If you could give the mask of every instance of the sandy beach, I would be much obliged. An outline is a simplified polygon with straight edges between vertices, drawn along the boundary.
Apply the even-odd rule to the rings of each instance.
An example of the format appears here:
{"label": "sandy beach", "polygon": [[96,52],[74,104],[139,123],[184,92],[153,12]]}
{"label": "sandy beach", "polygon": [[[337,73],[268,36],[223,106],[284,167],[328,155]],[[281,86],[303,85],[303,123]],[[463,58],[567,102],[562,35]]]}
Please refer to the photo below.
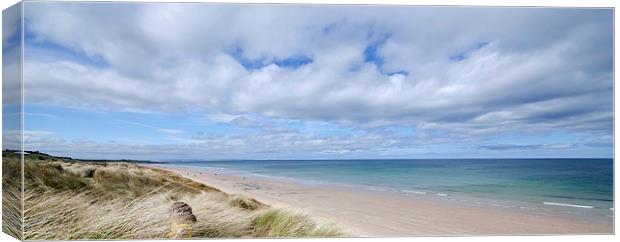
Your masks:
{"label": "sandy beach", "polygon": [[355,236],[381,237],[404,236],[465,235],[518,235],[555,234],[613,234],[613,224],[559,216],[545,215],[483,207],[472,206],[433,199],[412,197],[395,194],[305,184],[296,182],[223,174],[208,170],[158,166],[157,167],[176,172],[183,176],[215,187],[227,193],[244,195],[274,206],[301,210],[321,222],[328,223],[333,222],[346,233]]}

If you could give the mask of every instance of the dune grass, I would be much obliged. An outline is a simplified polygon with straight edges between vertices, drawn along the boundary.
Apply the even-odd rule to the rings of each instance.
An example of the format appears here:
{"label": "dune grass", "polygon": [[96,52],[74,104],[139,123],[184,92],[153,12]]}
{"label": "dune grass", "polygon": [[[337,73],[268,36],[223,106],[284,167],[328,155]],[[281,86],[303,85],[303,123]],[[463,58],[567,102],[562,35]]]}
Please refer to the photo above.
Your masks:
{"label": "dune grass", "polygon": [[317,226],[307,215],[279,209],[269,208],[260,212],[253,220],[254,228],[254,235],[258,237],[321,237],[325,235],[335,235],[339,233],[333,226],[325,225]]}
{"label": "dune grass", "polygon": [[[25,161],[24,226],[24,240],[57,240],[142,239],[171,238],[171,224],[170,205],[176,201],[182,201],[190,205],[197,219],[187,237],[192,238],[278,237],[333,237],[343,235],[332,225],[320,225],[304,214],[283,209],[271,207],[256,200],[238,195],[230,195],[208,186],[163,170],[127,163],[75,162],[48,156],[27,156]],[[20,197],[18,185],[13,182],[19,180],[19,173],[8,171],[3,173],[3,215],[3,231],[15,236],[20,234],[21,222],[18,205]],[[3,156],[3,168],[18,169],[19,157]]]}
{"label": "dune grass", "polygon": [[7,152],[3,152],[2,173],[2,229],[5,233],[18,239],[22,239],[22,220],[21,207],[22,203],[21,186],[21,166],[19,162],[20,157],[18,154]]}

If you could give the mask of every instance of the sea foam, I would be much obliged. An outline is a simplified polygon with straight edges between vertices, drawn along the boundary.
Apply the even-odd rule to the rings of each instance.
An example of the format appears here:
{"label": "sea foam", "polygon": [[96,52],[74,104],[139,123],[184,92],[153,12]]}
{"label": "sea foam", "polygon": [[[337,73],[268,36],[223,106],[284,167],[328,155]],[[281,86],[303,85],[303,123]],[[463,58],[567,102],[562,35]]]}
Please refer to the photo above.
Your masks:
{"label": "sea foam", "polygon": [[593,208],[593,206],[585,205],[568,204],[564,203],[547,202],[543,202],[543,204],[547,205],[556,206],[572,207],[581,208]]}
{"label": "sea foam", "polygon": [[401,192],[406,193],[417,194],[426,195],[427,193],[422,191],[408,190],[401,190]]}

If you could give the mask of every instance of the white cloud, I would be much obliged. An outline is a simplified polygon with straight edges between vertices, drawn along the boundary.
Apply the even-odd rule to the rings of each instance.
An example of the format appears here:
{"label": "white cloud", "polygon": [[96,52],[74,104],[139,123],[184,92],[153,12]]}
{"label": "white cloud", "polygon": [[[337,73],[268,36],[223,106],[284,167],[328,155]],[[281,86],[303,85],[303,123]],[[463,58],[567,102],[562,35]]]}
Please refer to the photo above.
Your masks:
{"label": "white cloud", "polygon": [[[416,127],[423,132],[438,130],[466,135],[521,130],[552,130],[560,128],[582,132],[608,133],[611,129],[612,47],[612,10],[606,9],[459,8],[336,6],[177,4],[46,3],[26,3],[27,28],[36,36],[30,48],[36,53],[37,41],[53,42],[94,59],[102,58],[106,65],[95,65],[69,60],[50,60],[38,55],[28,56],[25,67],[26,97],[28,102],[84,107],[94,109],[203,112],[218,113],[210,118],[229,123],[242,114],[255,114],[276,118],[329,121],[360,128],[399,124]],[[274,61],[304,55],[314,61],[295,69],[276,65]],[[385,44],[375,46],[379,64],[365,61],[365,49],[384,38]],[[264,65],[256,69],[245,69],[234,53]],[[449,58],[460,54],[463,59],[459,61]]]}
{"label": "white cloud", "polygon": [[131,158],[168,159],[173,158],[177,159],[190,158],[212,159],[233,158],[254,158],[258,157],[269,158],[296,157],[312,157],[317,155],[334,154],[345,154],[353,151],[364,152],[376,156],[378,152],[400,146],[403,141],[396,138],[377,134],[337,136],[325,136],[313,134],[301,133],[294,130],[275,129],[267,129],[256,134],[215,136],[209,135],[199,135],[171,144],[141,144],[122,142],[104,142],[89,140],[72,141],[61,138],[59,134],[43,131],[25,131],[24,136],[25,150],[41,150],[52,154],[73,156],[83,158]]}

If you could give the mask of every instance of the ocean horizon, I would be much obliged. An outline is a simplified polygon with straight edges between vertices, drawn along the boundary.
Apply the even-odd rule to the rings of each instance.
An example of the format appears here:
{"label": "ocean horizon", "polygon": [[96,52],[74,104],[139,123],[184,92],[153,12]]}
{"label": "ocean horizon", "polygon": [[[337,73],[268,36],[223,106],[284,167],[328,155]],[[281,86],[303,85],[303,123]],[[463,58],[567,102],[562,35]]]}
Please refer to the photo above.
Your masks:
{"label": "ocean horizon", "polygon": [[490,206],[502,209],[515,209],[529,212],[575,216],[600,221],[610,222],[613,218],[613,158],[470,158],[468,159],[354,159],[298,160],[218,160],[168,161],[166,165],[191,167],[234,175],[253,176],[269,179],[281,179],[315,185],[335,185],[364,190],[395,193],[415,197],[434,198],[478,206]]}

